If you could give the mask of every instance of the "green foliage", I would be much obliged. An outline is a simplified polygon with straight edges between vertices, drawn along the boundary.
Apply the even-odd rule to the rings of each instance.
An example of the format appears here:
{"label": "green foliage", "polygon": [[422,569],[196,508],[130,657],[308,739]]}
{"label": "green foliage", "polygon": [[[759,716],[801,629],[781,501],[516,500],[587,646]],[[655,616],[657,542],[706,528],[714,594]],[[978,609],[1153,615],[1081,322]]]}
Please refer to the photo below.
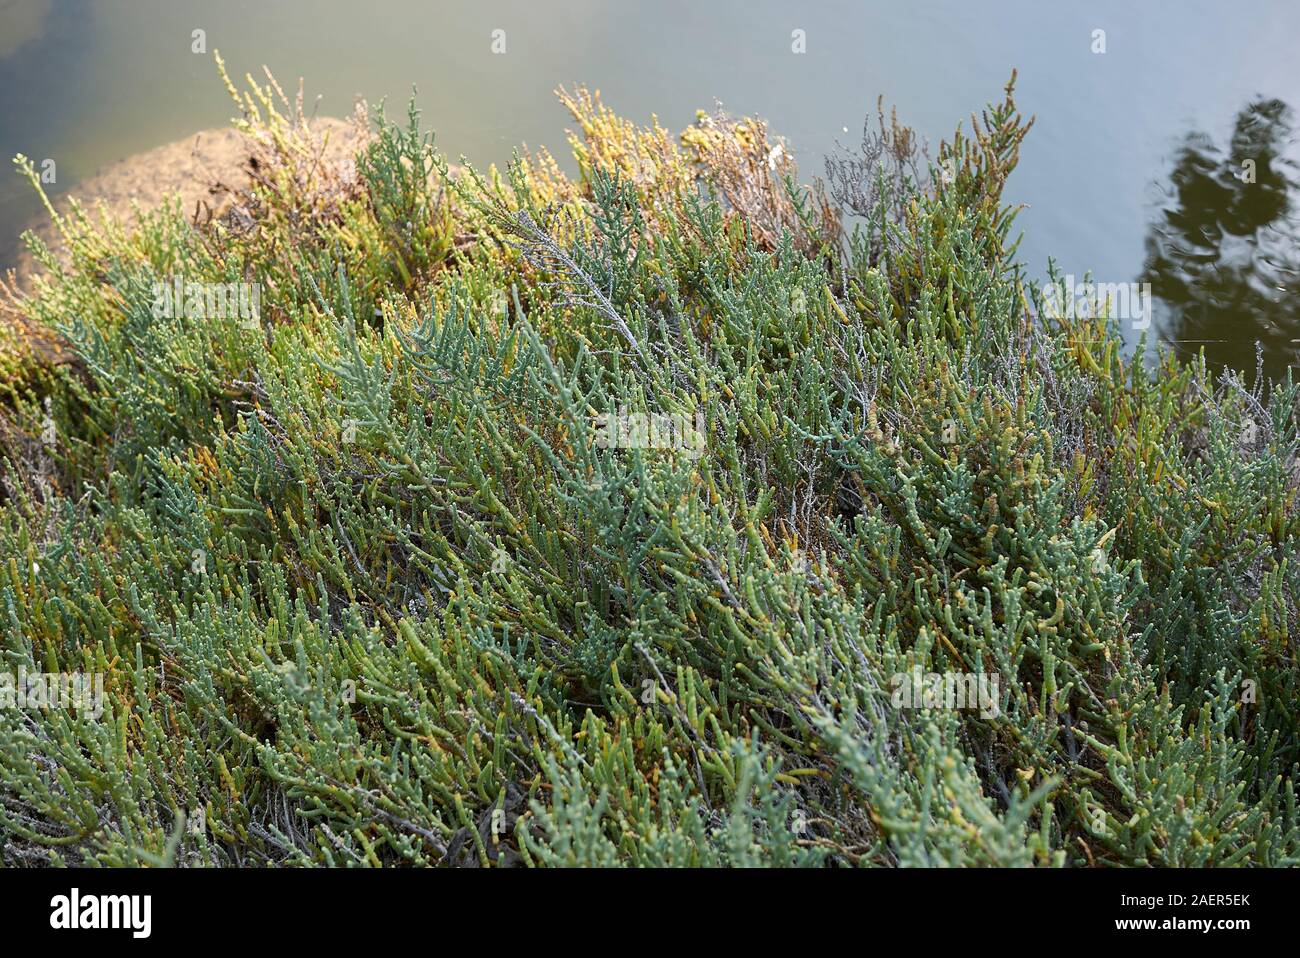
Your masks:
{"label": "green foliage", "polygon": [[[60,331],[78,362],[52,372],[47,390],[12,388],[5,416],[19,434],[0,466],[0,669],[103,673],[106,705],[99,719],[68,710],[0,709],[0,854],[7,863],[257,865],[1286,865],[1300,858],[1296,770],[1297,390],[1289,381],[1254,391],[1167,356],[1124,360],[1113,322],[1042,317],[1015,261],[1001,192],[1025,129],[1008,97],[938,157],[954,171],[927,189],[901,177],[875,206],[881,218],[828,253],[831,226],[789,190],[803,233],[769,245],[713,184],[740,191],[740,173],[702,173],[689,195],[649,172],[638,189],[598,143],[585,146],[583,183],[560,183],[540,160],[454,179],[411,113],[406,128],[384,123],[359,159],[357,190],[317,220],[280,215],[306,206],[282,192],[246,204],[265,218],[234,234],[165,212],[116,237],[76,236],[71,260],[21,307],[31,321]],[[173,273],[211,284],[245,280],[263,287],[263,322],[158,317],[150,290]],[[913,673],[997,675],[995,708],[899,707],[895,677]],[[31,454],[46,416],[58,427],[37,475]],[[642,423],[610,444],[609,419]]]}
{"label": "green foliage", "polygon": [[425,273],[447,256],[451,248],[453,220],[442,183],[447,174],[446,164],[440,162],[433,149],[433,136],[420,133],[419,114],[412,99],[405,129],[388,123],[381,109],[378,119],[378,134],[358,158],[359,172],[369,194],[369,201],[383,241],[404,290],[411,285],[415,276]]}

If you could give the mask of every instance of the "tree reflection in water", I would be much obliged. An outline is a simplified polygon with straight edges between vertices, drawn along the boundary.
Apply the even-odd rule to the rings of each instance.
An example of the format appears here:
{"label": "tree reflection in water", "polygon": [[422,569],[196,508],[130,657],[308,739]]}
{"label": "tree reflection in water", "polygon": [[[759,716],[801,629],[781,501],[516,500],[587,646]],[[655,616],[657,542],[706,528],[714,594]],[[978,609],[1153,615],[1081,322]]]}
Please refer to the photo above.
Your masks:
{"label": "tree reflection in water", "polygon": [[1226,365],[1253,375],[1256,365],[1256,342],[1262,343],[1264,372],[1279,379],[1290,365],[1300,364],[1300,301],[1296,297],[1300,276],[1300,222],[1297,211],[1297,164],[1286,154],[1294,146],[1291,108],[1278,99],[1259,99],[1240,112],[1226,153],[1206,133],[1190,133],[1179,148],[1162,208],[1149,229],[1145,274],[1157,301],[1163,335],[1184,356],[1204,349],[1211,367]]}

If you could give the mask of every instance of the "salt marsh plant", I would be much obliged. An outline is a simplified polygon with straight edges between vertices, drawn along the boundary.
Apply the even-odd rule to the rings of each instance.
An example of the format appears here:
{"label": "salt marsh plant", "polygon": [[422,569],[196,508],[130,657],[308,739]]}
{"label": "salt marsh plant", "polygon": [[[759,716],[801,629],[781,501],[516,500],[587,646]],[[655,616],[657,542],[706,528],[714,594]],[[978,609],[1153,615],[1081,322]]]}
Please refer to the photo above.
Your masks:
{"label": "salt marsh plant", "polygon": [[[1126,357],[1113,319],[1047,310],[1017,261],[1005,186],[1028,126],[1007,94],[926,160],[896,121],[822,188],[805,185],[761,122],[706,114],[681,136],[621,120],[585,90],[563,95],[575,119],[576,178],[543,152],[499,170],[453,169],[410,115],[378,122],[351,166],[313,164],[312,130],[274,90],[252,84],[240,100],[257,175],[226,210],[196,224],[172,207],[102,231],[75,211],[62,223],[66,260],[38,247],[46,278],[5,303],[11,319],[0,360],[0,671],[104,675],[103,715],[0,709],[0,855],[7,864],[438,865],[1283,865],[1300,857],[1296,793],[1297,390],[1290,380],[1253,386],[1163,354]],[[152,310],[154,284],[180,274],[193,283],[259,283],[260,323]],[[896,707],[891,676],[984,676],[989,708]],[[601,424],[619,416],[700,426],[690,442],[602,442]]]}

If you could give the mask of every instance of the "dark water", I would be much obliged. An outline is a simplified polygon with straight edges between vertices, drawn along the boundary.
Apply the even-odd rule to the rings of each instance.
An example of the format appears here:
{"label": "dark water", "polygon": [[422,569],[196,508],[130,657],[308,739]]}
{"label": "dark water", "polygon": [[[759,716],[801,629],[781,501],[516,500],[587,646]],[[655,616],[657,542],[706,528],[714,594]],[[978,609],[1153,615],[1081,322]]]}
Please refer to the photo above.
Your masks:
{"label": "dark water", "polygon": [[[567,116],[550,93],[557,84],[587,83],[623,115],[680,129],[717,98],[732,112],[760,114],[794,146],[805,177],[821,173],[824,154],[854,139],[879,95],[935,146],[964,117],[998,95],[1013,66],[1019,69],[1018,99],[1024,113],[1038,116],[1007,198],[1029,205],[1018,221],[1025,234],[1021,256],[1035,274],[1044,274],[1050,255],[1064,272],[1106,283],[1151,282],[1158,333],[1181,350],[1205,348],[1212,361],[1254,370],[1256,339],[1274,376],[1300,360],[1300,308],[1297,304],[1298,149],[1294,106],[1300,104],[1300,4],[1199,2],[973,3],[962,0],[859,2],[536,0],[309,0],[0,0],[0,153],[56,159],[59,191],[110,162],[228,120],[234,110],[215,74],[210,51],[220,49],[236,77],[267,63],[286,86],[303,75],[323,114],[344,115],[356,95],[403,104],[413,83],[441,148],[479,163],[502,162],[521,141],[563,154]],[[0,263],[11,259],[16,232],[39,208],[18,176],[0,170]],[[194,29],[206,31],[207,55],[191,52]],[[505,30],[506,53],[492,53],[492,31]],[[806,54],[791,52],[794,29],[806,35]],[[1093,53],[1095,30],[1105,30],[1105,53]],[[1254,160],[1254,183],[1243,180],[1246,159]]]}
{"label": "dark water", "polygon": [[[1143,274],[1165,311],[1163,329],[1181,352],[1193,351],[1204,343],[1208,355],[1235,368],[1252,368],[1256,362],[1255,340],[1261,343],[1266,369],[1275,375],[1295,360],[1300,342],[1300,233],[1296,209],[1298,164],[1287,155],[1295,143],[1295,114],[1283,100],[1258,96],[1236,114],[1231,134],[1220,140],[1201,132],[1189,133],[1179,145],[1149,229]],[[1254,160],[1252,171],[1241,157]]]}

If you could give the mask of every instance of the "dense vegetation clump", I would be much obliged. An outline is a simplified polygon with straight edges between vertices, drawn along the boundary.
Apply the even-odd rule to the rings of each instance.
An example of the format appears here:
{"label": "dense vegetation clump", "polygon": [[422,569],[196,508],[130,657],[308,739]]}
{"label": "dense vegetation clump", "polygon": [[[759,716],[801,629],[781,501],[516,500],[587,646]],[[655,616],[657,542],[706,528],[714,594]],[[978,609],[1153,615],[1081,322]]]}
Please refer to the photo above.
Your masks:
{"label": "dense vegetation clump", "polygon": [[[799,186],[790,152],[758,121],[703,114],[681,137],[622,121],[585,90],[562,96],[575,117],[576,179],[543,152],[486,174],[448,166],[412,114],[396,124],[383,116],[352,166],[322,165],[311,129],[273,85],[241,95],[251,183],[234,201],[195,220],[175,208],[141,215],[133,230],[93,229],[77,211],[63,222],[67,260],[40,249],[48,274],[29,294],[11,294],[0,356],[0,672],[102,674],[103,714],[68,708],[0,707],[0,856],[6,864],[655,865],[1283,865],[1300,859],[1297,801],[1297,390],[1290,382],[1256,387],[1167,355],[1127,357],[1105,308],[1052,318],[1016,263],[1004,187],[1027,129],[1008,94],[930,158],[895,120],[868,127],[861,154],[831,159],[826,188]],[[214,289],[257,288],[259,309],[157,308],[177,279]],[[987,678],[996,700],[977,708],[929,697],[929,675]],[[900,678],[921,677],[927,695],[900,696]]]}

